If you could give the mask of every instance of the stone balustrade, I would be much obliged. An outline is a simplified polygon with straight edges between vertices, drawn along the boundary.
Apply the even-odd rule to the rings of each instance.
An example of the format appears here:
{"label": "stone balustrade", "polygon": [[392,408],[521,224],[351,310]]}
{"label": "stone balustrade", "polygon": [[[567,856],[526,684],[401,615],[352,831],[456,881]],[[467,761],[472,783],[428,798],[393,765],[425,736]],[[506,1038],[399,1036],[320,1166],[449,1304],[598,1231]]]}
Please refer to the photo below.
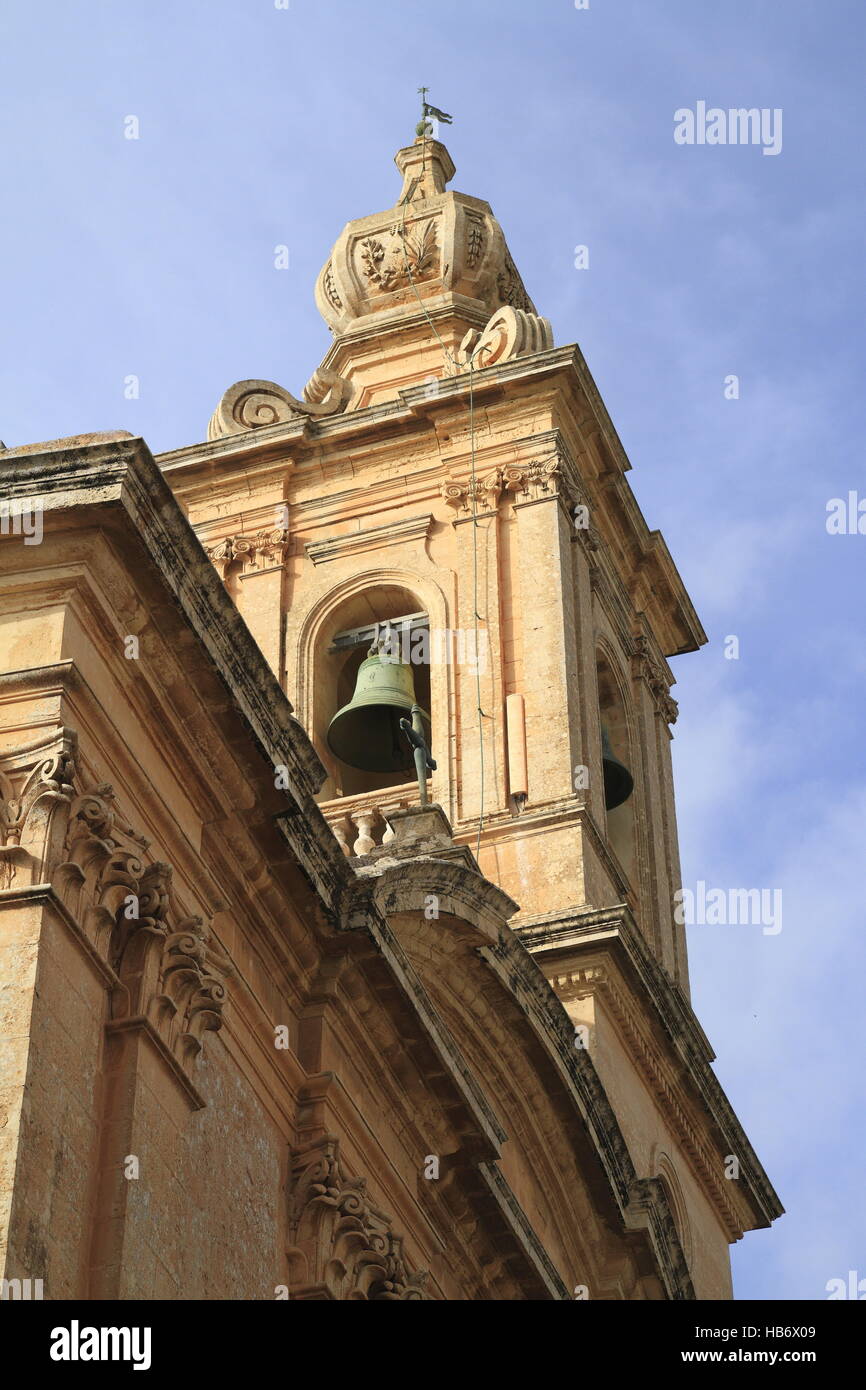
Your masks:
{"label": "stone balustrade", "polygon": [[394,838],[394,833],[388,818],[394,812],[416,803],[418,798],[417,784],[413,783],[335,799],[321,804],[320,808],[339,843],[345,856],[350,858],[365,855]]}

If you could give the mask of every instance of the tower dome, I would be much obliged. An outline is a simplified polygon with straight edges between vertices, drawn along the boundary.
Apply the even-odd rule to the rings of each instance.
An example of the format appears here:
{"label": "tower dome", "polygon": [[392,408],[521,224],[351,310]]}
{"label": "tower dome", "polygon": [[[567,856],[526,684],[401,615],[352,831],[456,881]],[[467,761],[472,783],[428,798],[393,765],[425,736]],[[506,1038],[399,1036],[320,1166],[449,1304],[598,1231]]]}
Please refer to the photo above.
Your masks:
{"label": "tower dome", "polygon": [[316,303],[336,340],[322,366],[354,384],[352,409],[395,394],[399,388],[430,377],[449,374],[466,364],[479,336],[499,310],[509,309],[508,326],[519,330],[521,352],[552,346],[549,324],[538,316],[508,249],[502,230],[487,201],[447,189],[456,169],[444,144],[423,133],[394,157],[404,182],[397,203],[387,210],[351,221],[345,226],[316,282]]}

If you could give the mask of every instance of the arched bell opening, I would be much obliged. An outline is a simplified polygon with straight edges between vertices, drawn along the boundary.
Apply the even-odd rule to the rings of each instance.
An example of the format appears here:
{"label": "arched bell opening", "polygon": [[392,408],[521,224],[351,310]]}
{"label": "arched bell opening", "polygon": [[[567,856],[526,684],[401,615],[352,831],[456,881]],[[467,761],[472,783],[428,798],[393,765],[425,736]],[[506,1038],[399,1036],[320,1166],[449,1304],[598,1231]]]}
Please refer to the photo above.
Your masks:
{"label": "arched bell opening", "polygon": [[597,659],[597,679],[602,740],[602,770],[608,841],[628,879],[633,880],[635,865],[635,808],[633,770],[634,764],[626,705],[620,686],[606,657],[600,654]]}
{"label": "arched bell opening", "polygon": [[[424,711],[426,732],[432,745],[429,621],[415,594],[399,585],[374,585],[350,597],[332,613],[317,653],[315,699],[315,743],[331,776],[323,791],[325,799],[357,795],[413,782],[416,776],[411,746],[398,726],[400,718],[409,718],[413,701]],[[371,655],[371,642],[376,634],[384,641],[378,654]]]}

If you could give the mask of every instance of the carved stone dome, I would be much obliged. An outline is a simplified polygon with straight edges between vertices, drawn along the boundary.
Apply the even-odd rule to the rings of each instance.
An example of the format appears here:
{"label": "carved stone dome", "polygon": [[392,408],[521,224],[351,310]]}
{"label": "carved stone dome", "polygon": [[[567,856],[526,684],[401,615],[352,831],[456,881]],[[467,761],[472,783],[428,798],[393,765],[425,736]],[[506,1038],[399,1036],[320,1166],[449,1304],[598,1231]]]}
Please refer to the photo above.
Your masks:
{"label": "carved stone dome", "polygon": [[545,351],[553,346],[550,323],[536,313],[508,250],[502,230],[486,201],[445,189],[456,170],[445,146],[424,135],[394,156],[404,183],[395,207],[346,224],[318,278],[315,301],[335,338],[300,399],[277,383],[256,379],[240,381],[225,392],[209,424],[208,439],[359,409],[396,398],[403,389],[463,372],[471,364],[477,371],[518,356]]}
{"label": "carved stone dome", "polygon": [[431,315],[434,309],[457,309],[468,325],[482,326],[501,306],[536,313],[507,248],[504,235],[487,201],[445,189],[456,169],[445,146],[436,140],[422,135],[394,157],[403,178],[403,187],[395,208],[347,223],[316,283],[316,302],[324,318],[337,337],[364,330],[376,323],[419,313],[421,302]]}

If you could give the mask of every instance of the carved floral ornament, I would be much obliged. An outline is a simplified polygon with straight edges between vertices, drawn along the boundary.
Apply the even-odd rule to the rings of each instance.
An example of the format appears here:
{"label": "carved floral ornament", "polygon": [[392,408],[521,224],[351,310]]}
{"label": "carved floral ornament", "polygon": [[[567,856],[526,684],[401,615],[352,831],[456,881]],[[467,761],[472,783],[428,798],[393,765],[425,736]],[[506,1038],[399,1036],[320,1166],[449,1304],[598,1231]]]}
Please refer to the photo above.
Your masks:
{"label": "carved floral ornament", "polygon": [[366,1190],[366,1179],[345,1176],[336,1137],[328,1136],[292,1156],[289,1223],[291,1243],[287,1251],[290,1271],[290,1298],[303,1300],[426,1301],[425,1285],[429,1276],[426,1271],[410,1272],[403,1257],[403,1238],[393,1233],[391,1217],[374,1206]]}
{"label": "carved floral ornament", "polygon": [[77,740],[72,730],[61,730],[38,746],[6,753],[0,759],[0,865],[3,887],[14,890],[49,883],[83,938],[116,979],[111,1000],[112,1023],[128,1019],[146,1020],[180,1066],[189,1071],[200,1048],[203,1033],[220,1029],[229,962],[213,941],[201,917],[187,914],[178,904],[172,888],[172,866],[148,859],[149,842],[133,830],[120,815],[113,788],[105,783],[78,791]]}
{"label": "carved floral ornament", "polygon": [[433,278],[439,274],[439,253],[437,243],[435,222],[431,219],[413,226],[396,223],[389,230],[387,243],[374,236],[364,238],[360,243],[357,266],[364,278],[375,288],[386,292],[409,287],[414,283]]}

